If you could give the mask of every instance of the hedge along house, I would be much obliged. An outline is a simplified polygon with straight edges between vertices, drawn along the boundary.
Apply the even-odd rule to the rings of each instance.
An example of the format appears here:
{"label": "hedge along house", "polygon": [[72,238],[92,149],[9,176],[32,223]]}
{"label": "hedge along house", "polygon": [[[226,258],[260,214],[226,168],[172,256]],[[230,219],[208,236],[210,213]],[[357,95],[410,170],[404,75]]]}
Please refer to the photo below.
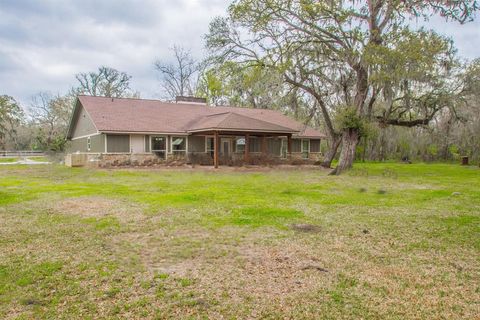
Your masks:
{"label": "hedge along house", "polygon": [[86,154],[90,157],[129,160],[159,162],[174,159],[213,165],[238,163],[261,163],[262,159],[273,159],[277,161],[300,160],[317,160],[321,157],[320,140],[325,136],[318,131],[273,110],[230,107],[215,107],[207,106],[204,99],[179,97],[176,103],[169,103],[156,100],[78,96],[67,136],[69,141],[68,152]]}

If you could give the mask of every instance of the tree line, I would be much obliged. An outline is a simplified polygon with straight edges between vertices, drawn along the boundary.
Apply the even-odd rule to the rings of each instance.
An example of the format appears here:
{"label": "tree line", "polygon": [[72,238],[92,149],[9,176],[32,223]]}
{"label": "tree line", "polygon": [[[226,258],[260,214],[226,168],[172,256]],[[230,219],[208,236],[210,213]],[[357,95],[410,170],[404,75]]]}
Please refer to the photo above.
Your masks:
{"label": "tree line", "polygon": [[75,76],[77,83],[64,95],[56,95],[46,92],[40,92],[33,97],[30,105],[23,107],[10,95],[0,95],[0,150],[40,150],[50,152],[62,152],[67,144],[66,135],[77,95],[85,95],[111,97],[138,97],[139,93],[132,90],[130,84],[131,76],[126,73],[109,67],[101,66],[96,72],[80,73]]}
{"label": "tree line", "polygon": [[[298,0],[237,0],[231,4],[225,16],[213,18],[205,39],[208,56],[197,61],[188,49],[178,46],[173,47],[173,61],[159,60],[153,63],[158,72],[164,100],[174,100],[176,96],[192,95],[206,97],[210,105],[229,105],[279,110],[305,123],[319,128],[327,134],[327,143],[323,146],[324,166],[330,167],[335,156],[339,161],[333,173],[338,174],[351,167],[354,160],[416,159],[426,161],[455,160],[463,154],[479,160],[480,134],[480,59],[467,61],[459,57],[452,40],[427,28],[412,28],[413,21],[439,16],[448,23],[461,25],[472,21],[479,8],[477,1],[401,0],[332,1]],[[26,148],[28,143],[36,148],[50,150],[64,150],[65,134],[75,95],[82,94],[116,97],[140,97],[139,93],[130,88],[131,77],[127,74],[108,67],[100,67],[98,72],[76,74],[77,86],[64,96],[38,95],[34,101],[28,118],[13,97],[3,96],[0,100],[0,147]]]}

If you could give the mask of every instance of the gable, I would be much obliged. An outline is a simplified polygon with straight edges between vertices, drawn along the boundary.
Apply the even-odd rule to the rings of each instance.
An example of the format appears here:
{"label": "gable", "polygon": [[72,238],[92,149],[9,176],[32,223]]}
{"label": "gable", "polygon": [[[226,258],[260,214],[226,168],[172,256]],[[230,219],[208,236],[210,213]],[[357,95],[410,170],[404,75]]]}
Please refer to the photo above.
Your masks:
{"label": "gable", "polygon": [[85,136],[95,134],[98,132],[92,120],[85,109],[81,104],[82,103],[77,103],[69,130],[69,138],[71,139]]}

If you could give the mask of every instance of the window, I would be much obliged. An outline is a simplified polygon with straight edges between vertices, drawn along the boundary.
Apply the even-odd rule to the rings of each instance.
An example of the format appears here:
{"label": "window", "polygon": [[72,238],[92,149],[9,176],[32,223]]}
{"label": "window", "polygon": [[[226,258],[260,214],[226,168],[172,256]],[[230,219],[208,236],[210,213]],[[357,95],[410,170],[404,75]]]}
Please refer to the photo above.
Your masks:
{"label": "window", "polygon": [[90,151],[91,149],[91,137],[87,137],[87,151]]}
{"label": "window", "polygon": [[319,153],[320,151],[320,140],[318,139],[314,139],[310,140],[310,152],[315,153]]}
{"label": "window", "polygon": [[245,138],[236,138],[236,152],[241,153],[243,153],[245,150]]}
{"label": "window", "polygon": [[130,136],[128,135],[107,135],[106,140],[107,149],[107,153],[129,153],[130,151]]}
{"label": "window", "polygon": [[302,156],[304,159],[308,159],[309,155],[309,154],[310,141],[306,139],[303,140],[302,141]]}
{"label": "window", "polygon": [[213,158],[214,152],[214,138],[212,137],[207,137],[206,140],[206,152],[212,156]]}
{"label": "window", "polygon": [[300,153],[302,151],[301,147],[302,149],[301,141],[303,140],[297,139],[292,139],[291,141],[291,145],[292,149],[291,152],[294,153]]}
{"label": "window", "polygon": [[279,140],[281,141],[280,156],[282,159],[286,159],[287,158],[288,148],[288,140],[284,139]]}
{"label": "window", "polygon": [[173,154],[184,153],[186,150],[186,138],[184,137],[172,137],[171,140],[171,149]]}
{"label": "window", "polygon": [[147,134],[145,137],[144,135],[145,141],[145,149],[144,147],[145,152],[150,152],[150,138]]}
{"label": "window", "polygon": [[262,148],[262,139],[255,137],[250,137],[249,142],[249,151],[255,153],[255,152],[257,153],[261,152]]}
{"label": "window", "polygon": [[158,156],[162,158],[165,158],[166,152],[166,137],[160,137],[151,137],[151,151],[155,153]]}

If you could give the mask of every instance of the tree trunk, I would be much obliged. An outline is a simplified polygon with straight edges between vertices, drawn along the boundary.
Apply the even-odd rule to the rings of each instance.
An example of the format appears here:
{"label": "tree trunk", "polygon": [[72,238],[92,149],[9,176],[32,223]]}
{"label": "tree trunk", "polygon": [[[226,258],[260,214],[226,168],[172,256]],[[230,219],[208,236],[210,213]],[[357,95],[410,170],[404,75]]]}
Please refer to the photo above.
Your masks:
{"label": "tree trunk", "polygon": [[330,138],[330,145],[324,157],[323,161],[321,165],[326,168],[331,168],[331,164],[337,152],[339,146],[342,140],[340,136],[336,136],[332,138]]}
{"label": "tree trunk", "polygon": [[341,150],[339,162],[337,166],[329,175],[338,175],[352,167],[355,155],[356,148],[359,142],[360,136],[358,129],[345,129],[342,136],[342,150]]}

